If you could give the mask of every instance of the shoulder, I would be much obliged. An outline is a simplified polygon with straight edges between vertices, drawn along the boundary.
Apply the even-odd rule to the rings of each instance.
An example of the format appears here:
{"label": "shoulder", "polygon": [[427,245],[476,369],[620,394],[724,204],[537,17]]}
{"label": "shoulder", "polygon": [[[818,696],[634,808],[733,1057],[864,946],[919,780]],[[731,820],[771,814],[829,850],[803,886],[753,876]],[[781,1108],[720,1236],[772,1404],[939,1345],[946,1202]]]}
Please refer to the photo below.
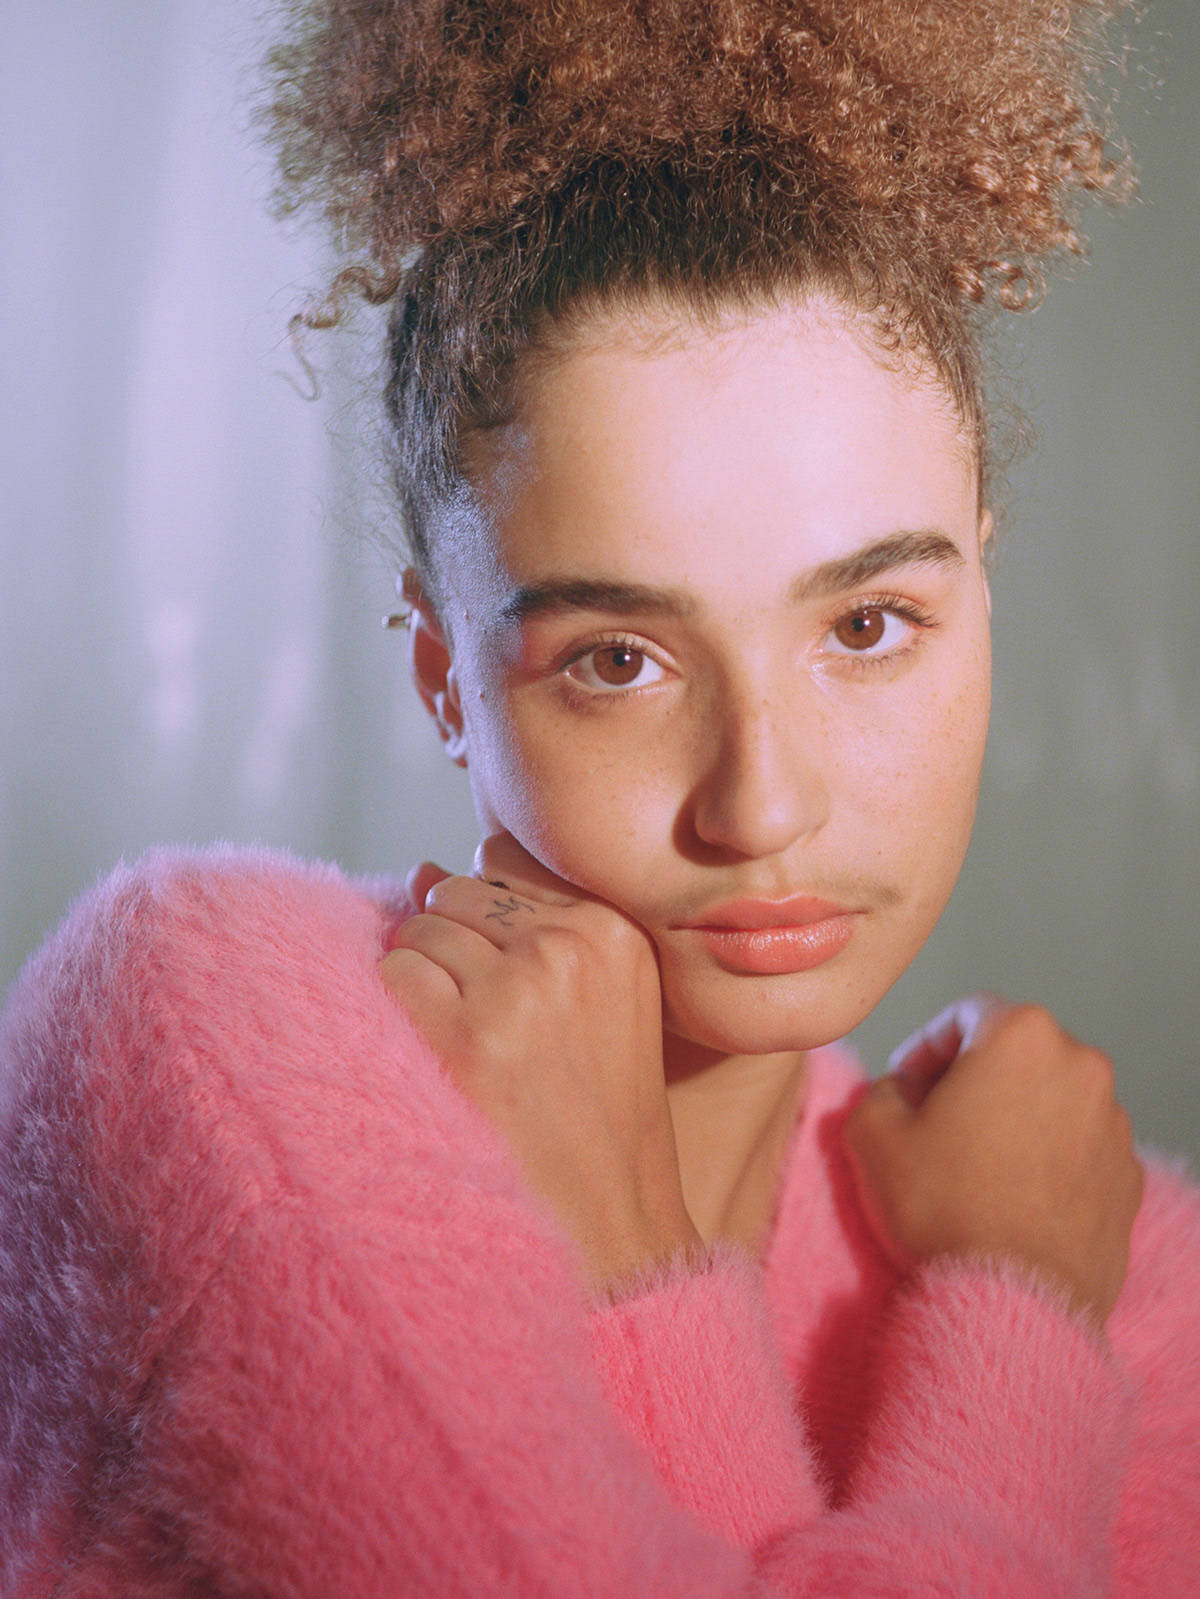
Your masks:
{"label": "shoulder", "polygon": [[364,934],[377,940],[380,921],[394,886],[381,879],[368,887],[353,882],[333,864],[304,861],[283,851],[218,844],[198,849],[157,848],[135,861],[122,863],[77,900],[45,950],[53,965],[62,965],[103,945],[126,960],[174,938],[198,939],[200,951],[214,944],[246,943],[251,954],[281,942],[287,929],[327,942],[341,938],[360,943]]}
{"label": "shoulder", "polygon": [[119,868],[82,898],[19,979],[0,1027],[0,1139],[10,1146],[21,1137],[71,1139],[75,1164],[146,1195],[146,1184],[166,1196],[171,1184],[203,1166],[208,1183],[225,1178],[248,1201],[304,1186],[325,1196],[385,1153],[436,1146],[482,1154],[485,1136],[377,976],[377,965],[394,922],[404,913],[401,893],[388,883],[356,884],[335,867],[275,852],[219,846],[198,851],[158,850]]}
{"label": "shoulder", "polygon": [[379,954],[387,910],[329,865],[305,863],[283,853],[219,845],[205,850],[159,849],[117,868],[76,902],[57,931],[27,965],[13,990],[3,1024],[6,1090],[11,1095],[22,1059],[46,1069],[56,1057],[73,1059],[81,1071],[113,1054],[137,1059],[185,1033],[216,1046],[222,1032],[240,1032],[248,1019],[268,1011],[302,1013],[336,990],[362,995]]}
{"label": "shoulder", "polygon": [[[362,1458],[361,1439],[406,1384],[465,1370],[476,1325],[520,1330],[530,1324],[549,1271],[560,1322],[572,1278],[565,1246],[529,1201],[514,1162],[412,1029],[375,970],[400,903],[388,884],[356,885],[335,868],[272,853],[220,848],[196,852],[159,851],[117,870],[84,897],[20,979],[0,1028],[0,1388],[0,1429],[22,1441],[17,1457],[0,1449],[0,1498],[20,1508],[0,1530],[0,1590],[26,1527],[47,1526],[106,1450],[164,1467],[164,1504],[178,1514],[177,1483],[228,1478],[228,1461],[276,1449],[281,1482],[313,1437],[313,1393],[321,1399],[312,1480],[322,1479],[329,1448],[343,1461]],[[417,1405],[417,1433],[381,1423],[393,1461],[388,1485],[403,1484],[394,1456],[423,1447]],[[524,1366],[507,1384],[523,1405]],[[345,1407],[357,1393],[358,1423]]]}
{"label": "shoulder", "polygon": [[[183,984],[201,990],[216,979],[230,989],[261,982],[272,987],[281,971],[293,977],[298,966],[332,963],[362,967],[380,958],[388,926],[403,914],[402,891],[385,880],[357,885],[332,864],[306,862],[281,851],[216,845],[203,849],[155,849],[134,862],[123,862],[74,903],[60,927],[27,965],[13,990],[9,1020],[37,1010],[43,997],[86,1013],[92,1005],[129,1009],[140,999],[155,999]],[[149,983],[154,993],[141,993],[140,984]]]}

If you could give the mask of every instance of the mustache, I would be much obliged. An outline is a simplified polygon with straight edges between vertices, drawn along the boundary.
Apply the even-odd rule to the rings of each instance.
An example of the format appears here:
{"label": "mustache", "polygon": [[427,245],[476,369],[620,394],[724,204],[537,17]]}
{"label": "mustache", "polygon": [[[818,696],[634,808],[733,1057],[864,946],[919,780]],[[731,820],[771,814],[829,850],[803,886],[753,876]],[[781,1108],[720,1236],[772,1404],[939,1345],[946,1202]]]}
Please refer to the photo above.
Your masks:
{"label": "mustache", "polygon": [[830,902],[851,911],[886,909],[900,903],[903,895],[899,887],[889,880],[874,875],[813,875],[799,883],[747,884],[734,882],[715,892],[710,890],[702,899],[698,896],[665,907],[654,919],[671,926],[688,926],[717,909],[734,901],[758,900],[776,903],[800,897]]}
{"label": "mustache", "polygon": [[715,871],[712,880],[696,886],[684,897],[659,904],[621,904],[610,898],[603,885],[586,880],[591,875],[564,870],[553,858],[501,831],[485,840],[476,851],[473,869],[478,876],[489,878],[500,874],[499,867],[525,864],[540,877],[549,875],[568,896],[572,889],[609,905],[640,925],[666,927],[690,925],[720,907],[741,899],[780,902],[801,897],[830,902],[850,910],[884,910],[900,903],[904,896],[898,885],[878,873],[867,871],[797,873],[801,881],[746,881],[732,877],[719,883]]}

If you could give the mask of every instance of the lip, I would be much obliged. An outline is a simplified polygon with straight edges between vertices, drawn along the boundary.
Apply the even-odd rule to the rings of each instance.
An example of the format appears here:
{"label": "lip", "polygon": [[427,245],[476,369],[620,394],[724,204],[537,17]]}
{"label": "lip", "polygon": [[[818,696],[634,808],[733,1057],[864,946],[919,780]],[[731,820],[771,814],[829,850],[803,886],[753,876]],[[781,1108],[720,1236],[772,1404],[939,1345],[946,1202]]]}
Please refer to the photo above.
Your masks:
{"label": "lip", "polygon": [[680,925],[693,929],[716,930],[783,929],[803,927],[853,914],[851,908],[809,896],[800,895],[778,901],[744,899],[730,902],[716,907],[691,922]]}
{"label": "lip", "polygon": [[840,954],[854,937],[858,911],[810,896],[796,896],[780,901],[743,899],[719,906],[679,929],[696,935],[719,966],[729,972],[744,975],[779,975],[813,970]]}
{"label": "lip", "polygon": [[841,953],[851,941],[855,930],[856,917],[853,912],[805,923],[753,928],[697,926],[687,930],[702,942],[720,967],[732,973],[755,975],[776,975],[809,971],[826,963]]}

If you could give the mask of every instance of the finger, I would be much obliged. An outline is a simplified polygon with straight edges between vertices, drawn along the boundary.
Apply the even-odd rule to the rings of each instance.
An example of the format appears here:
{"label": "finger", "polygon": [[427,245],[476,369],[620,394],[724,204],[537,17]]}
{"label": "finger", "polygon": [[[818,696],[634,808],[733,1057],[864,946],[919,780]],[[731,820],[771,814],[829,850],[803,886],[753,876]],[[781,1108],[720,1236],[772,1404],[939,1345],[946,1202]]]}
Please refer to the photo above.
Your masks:
{"label": "finger", "polygon": [[415,950],[399,947],[390,951],[379,964],[380,976],[388,993],[424,1035],[437,1034],[447,1018],[449,1007],[460,1002],[462,994],[455,981],[444,968]]}
{"label": "finger", "polygon": [[960,999],[945,1007],[932,1018],[909,1035],[890,1055],[887,1062],[888,1072],[907,1072],[911,1077],[935,1070],[949,1063],[961,1049],[965,1030],[962,1013],[967,1001]]}
{"label": "finger", "polygon": [[956,1058],[962,1046],[964,1030],[957,1006],[948,1008],[905,1040],[888,1058],[888,1071],[906,1100],[913,1108],[917,1108]]}
{"label": "finger", "polygon": [[415,911],[419,913],[424,910],[426,898],[431,888],[451,875],[434,863],[424,860],[410,870],[406,878],[406,893]]}
{"label": "finger", "polygon": [[405,921],[396,932],[396,950],[415,953],[438,967],[452,979],[460,995],[480,976],[492,974],[498,957],[495,943],[470,926],[439,914],[418,914]]}
{"label": "finger", "polygon": [[546,903],[507,886],[466,877],[456,876],[444,879],[432,888],[426,898],[426,913],[445,918],[486,937],[497,949],[511,946],[513,936],[531,928],[540,916],[544,919],[550,911]]}
{"label": "finger", "polygon": [[883,1075],[864,1087],[843,1125],[843,1143],[861,1159],[865,1159],[875,1147],[878,1140],[893,1136],[890,1130],[912,1122],[912,1112],[904,1091],[904,1085],[895,1075]]}
{"label": "finger", "polygon": [[868,1086],[842,1126],[842,1143],[856,1183],[859,1200],[882,1248],[902,1273],[908,1272],[915,1262],[895,1240],[888,1219],[887,1193],[898,1183],[902,1190],[909,1186],[905,1175],[909,1162],[906,1147],[906,1135],[914,1126],[914,1112],[907,1100],[901,1080],[886,1075]]}
{"label": "finger", "polygon": [[981,992],[955,1001],[905,1040],[890,1056],[887,1063],[888,1071],[900,1077],[909,1096],[923,1097],[963,1051],[980,1042],[995,1024],[1011,1007],[996,994]]}
{"label": "finger", "polygon": [[536,858],[509,833],[499,832],[484,839],[476,850],[473,865],[473,873],[483,881],[498,880],[514,892],[527,894],[546,903],[565,906],[594,897],[557,875]]}
{"label": "finger", "polygon": [[981,991],[959,1002],[963,1020],[961,1053],[985,1042],[999,1024],[1014,1008],[1013,1004],[1002,996],[989,991]]}

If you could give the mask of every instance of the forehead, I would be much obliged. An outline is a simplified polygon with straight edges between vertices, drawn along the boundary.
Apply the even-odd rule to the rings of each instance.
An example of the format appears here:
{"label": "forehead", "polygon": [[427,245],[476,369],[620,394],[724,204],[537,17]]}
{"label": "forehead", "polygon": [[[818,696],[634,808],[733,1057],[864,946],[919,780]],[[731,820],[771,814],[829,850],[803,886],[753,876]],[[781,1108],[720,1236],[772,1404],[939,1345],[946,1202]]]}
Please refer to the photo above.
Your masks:
{"label": "forehead", "polygon": [[948,393],[930,373],[877,347],[862,320],[819,302],[743,315],[713,330],[666,314],[596,324],[529,382],[519,420],[484,436],[471,473],[480,512],[468,548],[475,581],[486,568],[499,584],[523,584],[551,572],[698,586],[735,582],[740,590],[770,587],[803,567],[836,558],[900,530],[934,527],[974,531],[975,454]]}

